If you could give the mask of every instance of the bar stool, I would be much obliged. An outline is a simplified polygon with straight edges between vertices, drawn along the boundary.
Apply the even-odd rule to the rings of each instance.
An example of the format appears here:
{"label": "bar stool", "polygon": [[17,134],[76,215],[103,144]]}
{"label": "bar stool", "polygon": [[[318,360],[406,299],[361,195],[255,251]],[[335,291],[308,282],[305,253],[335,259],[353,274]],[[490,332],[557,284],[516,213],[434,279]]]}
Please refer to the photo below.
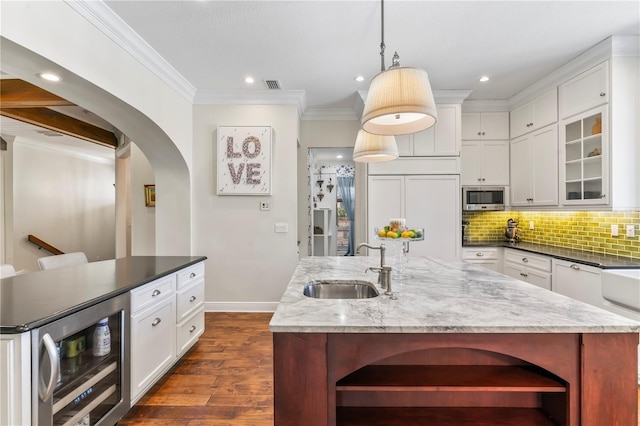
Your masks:
{"label": "bar stool", "polygon": [[13,266],[9,264],[3,264],[1,265],[0,266],[0,278],[5,278],[17,275]]}
{"label": "bar stool", "polygon": [[82,252],[75,252],[73,253],[69,253],[58,255],[43,257],[38,259],[38,263],[41,270],[55,269],[62,267],[83,264],[88,263],[86,255]]}

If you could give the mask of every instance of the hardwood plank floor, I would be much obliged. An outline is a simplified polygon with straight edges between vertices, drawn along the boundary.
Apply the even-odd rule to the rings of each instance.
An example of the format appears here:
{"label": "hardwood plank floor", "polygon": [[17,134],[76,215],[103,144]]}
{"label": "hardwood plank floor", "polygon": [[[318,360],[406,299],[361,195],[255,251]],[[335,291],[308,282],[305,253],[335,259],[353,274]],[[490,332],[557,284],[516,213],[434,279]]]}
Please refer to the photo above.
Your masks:
{"label": "hardwood plank floor", "polygon": [[205,331],[198,342],[129,412],[118,424],[122,426],[132,425],[149,426],[196,426],[205,425],[228,426],[252,426],[273,425],[273,389],[272,336],[268,328],[272,313],[205,313]]}
{"label": "hardwood plank floor", "polygon": [[[206,425],[225,426],[254,426],[273,425],[273,390],[272,337],[267,327],[272,313],[205,313],[206,324],[204,333],[195,347],[161,380],[140,400],[117,425],[124,426],[202,426]],[[640,388],[638,394],[639,418],[640,414]]]}

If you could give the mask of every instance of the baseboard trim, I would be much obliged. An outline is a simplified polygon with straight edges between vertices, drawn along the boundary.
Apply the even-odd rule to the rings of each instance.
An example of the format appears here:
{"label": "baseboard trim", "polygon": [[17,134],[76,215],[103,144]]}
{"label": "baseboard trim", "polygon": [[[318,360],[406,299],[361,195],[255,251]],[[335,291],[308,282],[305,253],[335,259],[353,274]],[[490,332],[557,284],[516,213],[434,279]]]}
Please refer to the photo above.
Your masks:
{"label": "baseboard trim", "polygon": [[275,312],[279,302],[205,302],[205,312]]}

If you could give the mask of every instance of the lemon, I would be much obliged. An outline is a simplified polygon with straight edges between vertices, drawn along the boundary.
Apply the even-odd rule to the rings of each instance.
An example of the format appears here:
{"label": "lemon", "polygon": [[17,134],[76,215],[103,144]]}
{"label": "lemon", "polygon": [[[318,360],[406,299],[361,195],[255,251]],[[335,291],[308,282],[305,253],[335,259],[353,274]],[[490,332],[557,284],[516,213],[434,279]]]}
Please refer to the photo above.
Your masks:
{"label": "lemon", "polygon": [[408,238],[414,238],[416,237],[416,233],[412,230],[411,231],[407,231],[408,235]]}
{"label": "lemon", "polygon": [[409,231],[405,231],[401,233],[401,237],[404,238],[410,238],[411,236],[410,232]]}
{"label": "lemon", "polygon": [[396,233],[392,231],[388,231],[386,235],[389,238],[396,238],[398,237]]}
{"label": "lemon", "polygon": [[387,233],[384,229],[380,229],[378,232],[378,236],[381,237],[385,237]]}

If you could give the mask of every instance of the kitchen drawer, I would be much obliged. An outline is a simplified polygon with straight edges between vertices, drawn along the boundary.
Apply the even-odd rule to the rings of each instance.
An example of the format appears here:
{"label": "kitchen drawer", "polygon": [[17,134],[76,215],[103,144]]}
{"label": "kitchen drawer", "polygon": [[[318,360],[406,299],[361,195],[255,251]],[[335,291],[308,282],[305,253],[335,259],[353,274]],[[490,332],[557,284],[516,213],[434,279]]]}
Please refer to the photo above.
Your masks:
{"label": "kitchen drawer", "polygon": [[536,269],[547,272],[552,272],[551,262],[551,258],[547,256],[534,254],[528,252],[510,249],[504,249],[504,261]]}
{"label": "kitchen drawer", "polygon": [[498,260],[500,257],[500,252],[501,248],[463,248],[462,251],[463,260]]}
{"label": "kitchen drawer", "polygon": [[173,296],[175,291],[175,275],[174,274],[158,279],[141,287],[135,289],[131,291],[131,312],[134,313],[140,311],[169,296]]}
{"label": "kitchen drawer", "polygon": [[177,273],[177,288],[179,289],[187,285],[192,281],[200,279],[204,279],[205,268],[204,267],[204,262],[199,263],[191,266],[182,270]]}
{"label": "kitchen drawer", "polygon": [[178,325],[177,330],[177,352],[179,357],[193,345],[204,332],[204,305],[201,305],[193,314]]}
{"label": "kitchen drawer", "polygon": [[176,320],[178,323],[190,315],[204,303],[204,280],[199,280],[192,283],[186,287],[178,290],[177,293],[177,303]]}

